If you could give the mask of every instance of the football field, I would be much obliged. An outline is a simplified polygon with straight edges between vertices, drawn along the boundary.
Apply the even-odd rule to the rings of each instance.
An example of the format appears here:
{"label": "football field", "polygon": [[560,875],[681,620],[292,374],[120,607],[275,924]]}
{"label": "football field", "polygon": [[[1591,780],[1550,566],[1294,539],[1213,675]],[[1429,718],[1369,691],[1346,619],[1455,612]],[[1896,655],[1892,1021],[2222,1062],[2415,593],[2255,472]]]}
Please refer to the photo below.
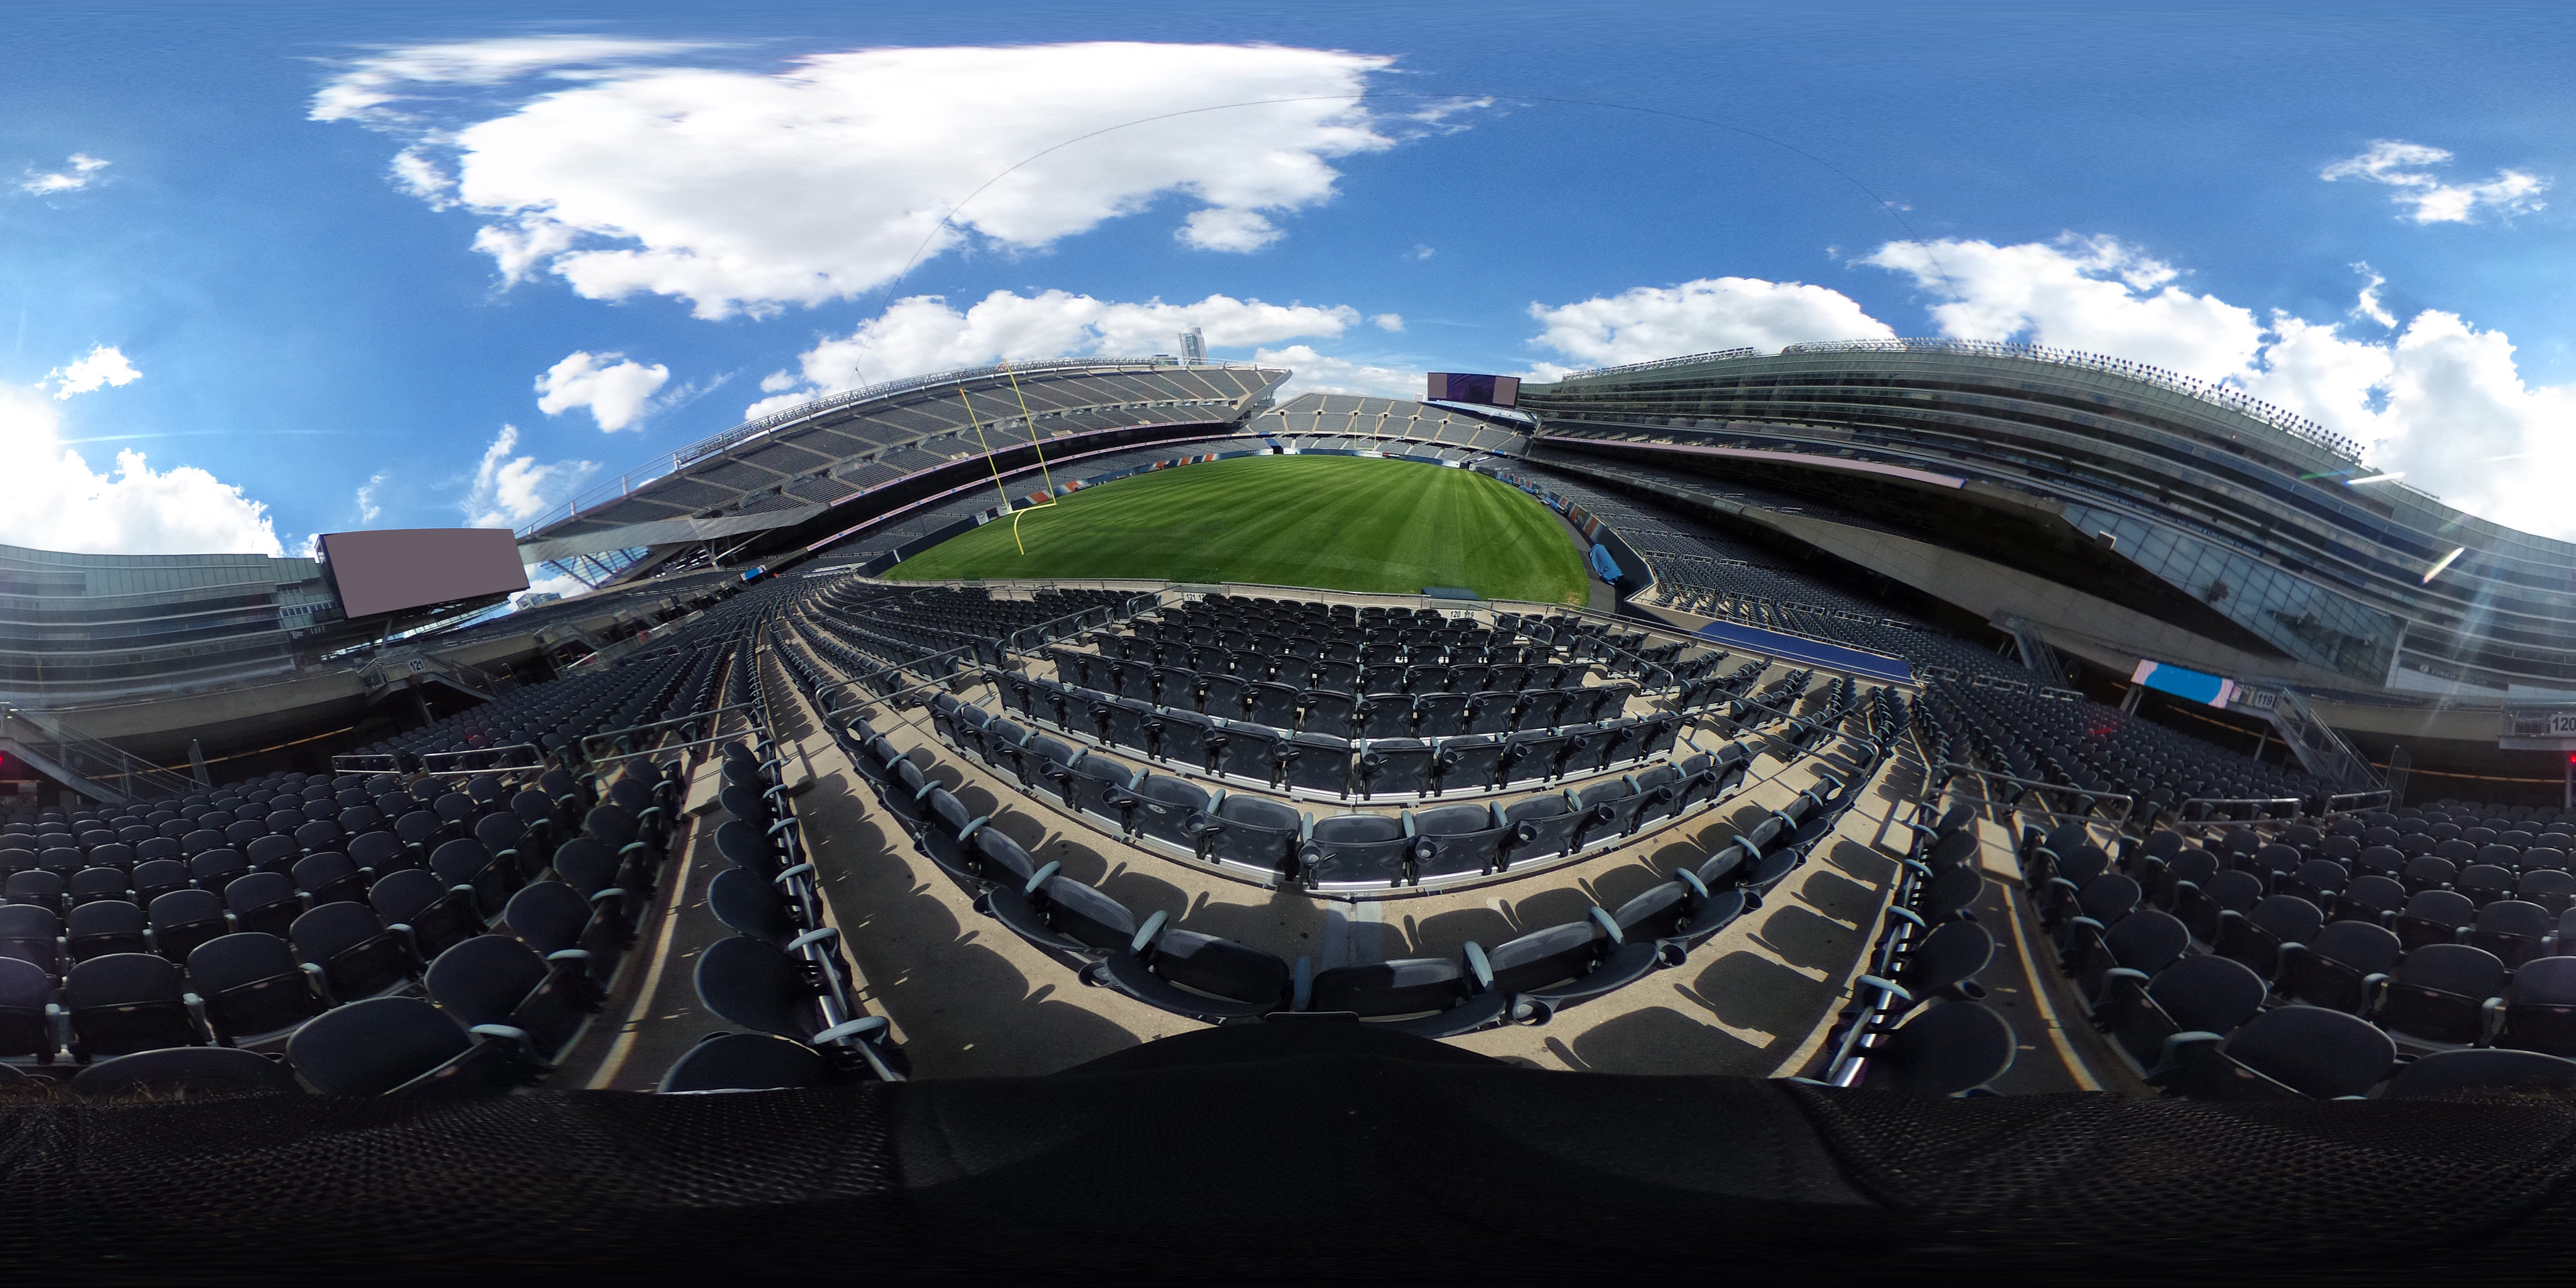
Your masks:
{"label": "football field", "polygon": [[1143,578],[1190,582],[1242,582],[1382,593],[1416,593],[1426,586],[1464,586],[1486,597],[1582,604],[1588,592],[1586,569],[1556,516],[1538,501],[1496,480],[1462,469],[1383,459],[1317,455],[1244,457],[1161,470],[1074,492],[1052,506],[1020,511],[1016,542],[1012,517],[998,519],[899,564],[884,575],[894,579]]}

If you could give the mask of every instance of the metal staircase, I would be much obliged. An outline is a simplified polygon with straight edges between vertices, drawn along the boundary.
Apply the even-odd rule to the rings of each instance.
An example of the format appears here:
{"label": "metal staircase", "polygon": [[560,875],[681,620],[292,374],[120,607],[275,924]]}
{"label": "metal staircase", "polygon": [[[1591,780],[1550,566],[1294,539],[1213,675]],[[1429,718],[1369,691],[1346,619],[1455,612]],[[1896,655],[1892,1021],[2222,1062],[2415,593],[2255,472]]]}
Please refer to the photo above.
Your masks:
{"label": "metal staircase", "polygon": [[19,756],[39,772],[86,797],[105,804],[121,806],[152,799],[180,796],[201,789],[192,776],[165,769],[139,758],[110,743],[77,732],[46,713],[11,707],[0,709],[0,751]]}
{"label": "metal staircase", "polygon": [[2318,717],[2302,695],[2287,685],[2266,685],[2256,690],[2247,704],[2267,716],[2277,734],[2311,777],[2347,793],[2376,791],[2388,788],[2368,760],[2337,731]]}

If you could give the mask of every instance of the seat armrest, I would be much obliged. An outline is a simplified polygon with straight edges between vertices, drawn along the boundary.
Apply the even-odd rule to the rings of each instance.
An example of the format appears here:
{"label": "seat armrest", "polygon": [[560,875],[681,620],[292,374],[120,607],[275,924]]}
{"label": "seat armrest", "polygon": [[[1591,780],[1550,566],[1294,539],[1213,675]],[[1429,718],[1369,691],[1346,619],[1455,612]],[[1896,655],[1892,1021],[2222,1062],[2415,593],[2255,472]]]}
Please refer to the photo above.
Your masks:
{"label": "seat armrest", "polygon": [[2160,1084],[2178,1074],[2183,1061],[2200,1052],[2215,1052],[2224,1039],[2223,1035],[2206,1031],[2186,1031],[2168,1035],[2162,1043],[2156,1060],[2145,1073],[2146,1081]]}
{"label": "seat armrest", "polygon": [[1151,914],[1130,940],[1129,955],[1141,957],[1151,948],[1169,923],[1170,917],[1168,910],[1158,910]]}
{"label": "seat armrest", "polygon": [[1903,1001],[1911,1002],[1915,999],[1912,992],[1890,980],[1872,975],[1861,975],[1855,979],[1854,996],[1858,999],[1863,989],[1874,989]]}

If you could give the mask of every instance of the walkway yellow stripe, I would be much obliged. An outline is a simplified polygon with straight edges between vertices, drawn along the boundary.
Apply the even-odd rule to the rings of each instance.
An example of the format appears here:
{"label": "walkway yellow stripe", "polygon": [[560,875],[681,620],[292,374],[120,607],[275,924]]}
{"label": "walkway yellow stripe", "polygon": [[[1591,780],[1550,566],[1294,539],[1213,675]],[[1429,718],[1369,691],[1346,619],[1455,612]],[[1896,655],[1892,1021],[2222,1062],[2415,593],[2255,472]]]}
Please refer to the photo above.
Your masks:
{"label": "walkway yellow stripe", "polygon": [[2083,1091],[2098,1091],[2103,1088],[2091,1075],[2064,1035],[2055,1010],[2049,999],[2045,978],[2041,974],[2023,927],[2022,909],[2015,900],[2015,888],[2007,884],[2003,888],[2013,940],[2028,982],[2032,1000],[2062,1063]]}

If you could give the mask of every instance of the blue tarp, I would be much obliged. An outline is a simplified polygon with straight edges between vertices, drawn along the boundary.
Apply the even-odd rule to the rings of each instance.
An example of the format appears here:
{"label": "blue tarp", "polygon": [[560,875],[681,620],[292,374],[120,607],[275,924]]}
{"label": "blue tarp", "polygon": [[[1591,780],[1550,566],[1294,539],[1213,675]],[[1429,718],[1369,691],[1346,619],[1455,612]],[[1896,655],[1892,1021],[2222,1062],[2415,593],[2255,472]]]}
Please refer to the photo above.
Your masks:
{"label": "blue tarp", "polygon": [[1597,544],[1592,547],[1589,556],[1589,561],[1595,574],[1606,582],[1615,583],[1620,579],[1621,572],[1617,564],[1604,547]]}
{"label": "blue tarp", "polygon": [[1889,681],[1912,684],[1915,679],[1910,663],[1903,659],[1798,636],[1730,622],[1713,622],[1696,632],[1701,638],[1778,658]]}

